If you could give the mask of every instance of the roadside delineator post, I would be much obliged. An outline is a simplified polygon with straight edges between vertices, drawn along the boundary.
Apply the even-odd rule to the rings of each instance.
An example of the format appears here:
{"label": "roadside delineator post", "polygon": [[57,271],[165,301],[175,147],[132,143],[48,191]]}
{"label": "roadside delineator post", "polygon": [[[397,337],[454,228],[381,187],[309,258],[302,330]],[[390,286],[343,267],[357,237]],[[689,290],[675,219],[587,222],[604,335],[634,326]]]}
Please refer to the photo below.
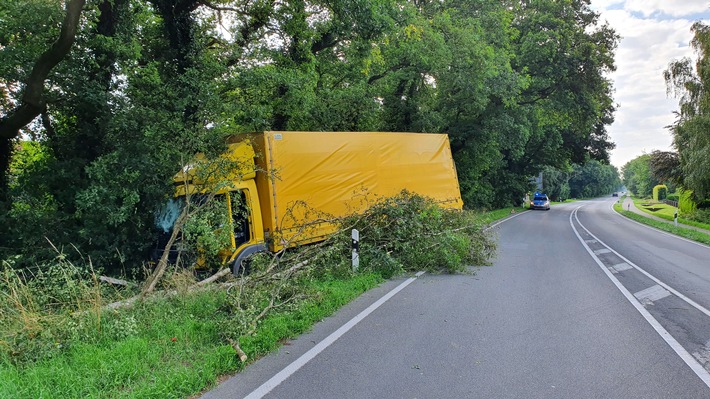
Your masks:
{"label": "roadside delineator post", "polygon": [[675,211],[674,218],[674,222],[675,226],[678,226],[678,211]]}
{"label": "roadside delineator post", "polygon": [[357,272],[359,265],[359,231],[353,228],[351,238],[352,236],[352,268],[353,272]]}

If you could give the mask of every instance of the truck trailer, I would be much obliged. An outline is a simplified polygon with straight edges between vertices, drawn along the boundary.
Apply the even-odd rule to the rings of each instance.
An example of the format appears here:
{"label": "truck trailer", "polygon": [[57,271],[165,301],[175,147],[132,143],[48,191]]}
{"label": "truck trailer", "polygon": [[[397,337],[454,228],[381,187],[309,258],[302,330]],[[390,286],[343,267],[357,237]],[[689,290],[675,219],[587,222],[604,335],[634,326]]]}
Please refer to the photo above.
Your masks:
{"label": "truck trailer", "polygon": [[176,188],[172,211],[163,212],[157,220],[164,233],[170,232],[186,196],[212,194],[223,197],[227,213],[233,215],[228,226],[231,245],[220,252],[223,262],[229,264],[236,275],[243,261],[253,254],[263,251],[278,252],[284,248],[323,240],[336,231],[335,219],[360,212],[379,199],[396,195],[404,190],[434,199],[444,208],[461,210],[463,206],[456,172],[447,135],[422,133],[268,131],[236,135],[229,138],[226,152],[220,157],[231,165],[219,173],[204,173],[209,164],[200,153],[173,178]]}

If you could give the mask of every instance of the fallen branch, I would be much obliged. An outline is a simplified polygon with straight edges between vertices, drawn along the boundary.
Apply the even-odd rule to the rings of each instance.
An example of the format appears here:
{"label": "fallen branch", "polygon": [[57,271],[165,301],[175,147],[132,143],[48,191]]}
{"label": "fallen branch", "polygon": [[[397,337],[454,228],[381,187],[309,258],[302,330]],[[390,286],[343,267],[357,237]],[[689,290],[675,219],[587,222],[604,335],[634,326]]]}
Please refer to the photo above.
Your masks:
{"label": "fallen branch", "polygon": [[244,351],[240,348],[239,343],[239,342],[234,340],[230,338],[227,338],[228,341],[235,351],[236,351],[239,358],[241,362],[245,362],[248,358]]}
{"label": "fallen branch", "polygon": [[201,287],[211,283],[219,279],[220,278],[230,274],[231,272],[231,268],[227,267],[222,269],[210,277],[200,281],[187,289],[190,291],[198,287]]}
{"label": "fallen branch", "polygon": [[[223,277],[230,274],[231,270],[228,268],[224,268],[213,275],[192,285],[187,288],[188,293],[201,289]],[[145,299],[145,295],[142,293],[127,299],[111,303],[104,307],[110,310],[113,310],[129,306],[141,299]],[[168,291],[162,292],[163,297],[170,297],[178,294],[179,290]]]}
{"label": "fallen branch", "polygon": [[153,291],[158,282],[165,272],[167,268],[170,250],[178,236],[181,233],[182,227],[188,216],[188,207],[186,206],[181,213],[175,222],[172,234],[165,247],[162,255],[155,270],[148,279],[149,283],[141,292],[141,296],[144,296]]}
{"label": "fallen branch", "polygon": [[127,287],[135,285],[136,284],[125,280],[114,278],[106,276],[99,276],[99,281],[114,285],[118,285],[122,286]]}

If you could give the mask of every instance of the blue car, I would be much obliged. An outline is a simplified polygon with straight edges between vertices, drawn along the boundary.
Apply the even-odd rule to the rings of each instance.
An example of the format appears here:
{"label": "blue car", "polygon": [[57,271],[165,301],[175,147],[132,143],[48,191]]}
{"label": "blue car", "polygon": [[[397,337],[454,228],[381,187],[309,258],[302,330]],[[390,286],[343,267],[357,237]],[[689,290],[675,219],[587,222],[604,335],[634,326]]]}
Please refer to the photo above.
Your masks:
{"label": "blue car", "polygon": [[540,209],[549,210],[550,208],[550,201],[547,195],[536,192],[531,202],[530,203],[530,209]]}

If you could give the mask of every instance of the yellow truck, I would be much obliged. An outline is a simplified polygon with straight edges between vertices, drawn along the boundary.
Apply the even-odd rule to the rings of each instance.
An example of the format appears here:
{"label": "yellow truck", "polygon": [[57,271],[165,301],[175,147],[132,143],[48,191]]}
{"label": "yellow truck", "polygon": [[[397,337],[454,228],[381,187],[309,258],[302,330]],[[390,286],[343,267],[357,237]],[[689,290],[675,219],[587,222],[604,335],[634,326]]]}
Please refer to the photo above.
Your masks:
{"label": "yellow truck", "polygon": [[[207,163],[200,167],[201,154],[173,178],[176,188],[174,204],[184,203],[185,195],[203,195],[207,192],[223,197],[228,213],[233,215],[229,229],[231,245],[220,252],[224,262],[230,264],[234,273],[238,271],[243,261],[256,252],[265,251],[277,252],[284,248],[323,240],[337,228],[332,221],[339,217],[363,211],[377,199],[395,195],[405,190],[435,199],[444,208],[461,209],[463,204],[447,135],[422,133],[269,131],[260,133],[240,134],[229,138],[228,148],[221,158],[228,161],[228,170],[213,174],[204,173]],[[166,233],[170,231],[180,210],[177,204],[171,212],[163,212],[157,221]],[[220,175],[209,184],[212,175]]]}

